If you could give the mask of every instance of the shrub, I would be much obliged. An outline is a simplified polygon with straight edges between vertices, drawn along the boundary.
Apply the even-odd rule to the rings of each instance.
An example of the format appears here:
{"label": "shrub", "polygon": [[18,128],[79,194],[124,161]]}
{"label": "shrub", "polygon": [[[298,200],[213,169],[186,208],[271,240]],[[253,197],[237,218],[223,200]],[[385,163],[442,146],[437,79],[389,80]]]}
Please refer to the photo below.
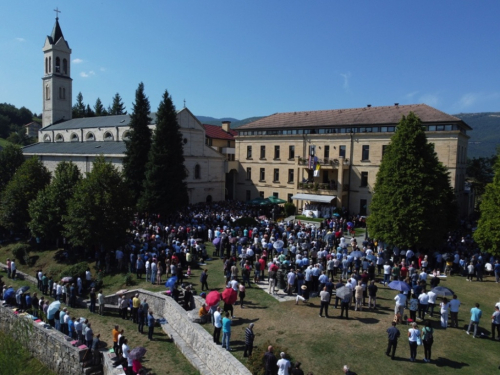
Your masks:
{"label": "shrub", "polygon": [[292,203],[290,202],[286,202],[284,206],[285,214],[286,212],[287,217],[290,216],[295,215],[296,211],[296,206]]}
{"label": "shrub", "polygon": [[251,358],[250,356],[247,363],[247,367],[253,375],[265,375],[264,355],[267,351],[268,346],[272,345],[274,349],[274,353],[278,359],[281,352],[285,352],[286,354],[285,358],[292,362],[293,359],[288,352],[287,348],[280,345],[272,343],[269,340],[254,349]]}
{"label": "shrub", "polygon": [[133,277],[132,273],[127,273],[125,276],[125,284],[126,286],[130,286],[135,285],[135,281]]}
{"label": "shrub", "polygon": [[18,260],[21,264],[25,265],[29,263],[29,255],[30,249],[31,249],[29,244],[21,243],[17,243],[19,244],[14,245],[12,249],[12,251],[14,258]]}
{"label": "shrub", "polygon": [[67,267],[62,271],[60,275],[60,279],[67,276],[73,277],[74,281],[75,280],[79,277],[81,277],[84,281],[85,273],[88,267],[88,263],[84,262],[82,262],[76,264],[72,266]]}

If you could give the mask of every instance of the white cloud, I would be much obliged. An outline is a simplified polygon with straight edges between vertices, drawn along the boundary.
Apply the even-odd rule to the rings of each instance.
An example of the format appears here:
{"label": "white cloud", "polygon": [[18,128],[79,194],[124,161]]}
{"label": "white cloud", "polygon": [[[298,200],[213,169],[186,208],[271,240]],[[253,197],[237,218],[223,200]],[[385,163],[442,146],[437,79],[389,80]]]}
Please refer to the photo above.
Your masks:
{"label": "white cloud", "polygon": [[16,37],[18,38],[14,38],[19,42],[25,42],[25,39],[20,37]]}
{"label": "white cloud", "polygon": [[496,101],[500,96],[498,92],[489,93],[479,92],[471,92],[465,94],[461,97],[456,105],[458,106],[460,110],[465,110],[477,104],[487,102]]}
{"label": "white cloud", "polygon": [[424,103],[430,106],[434,107],[438,105],[440,101],[440,99],[437,93],[428,93],[430,94],[425,94],[421,96],[420,95],[419,101],[420,103]]}
{"label": "white cloud", "polygon": [[75,64],[79,64],[83,62],[83,60],[79,58],[76,58],[71,61]]}
{"label": "white cloud", "polygon": [[96,72],[92,71],[87,72],[89,73],[82,71],[80,74],[81,77],[86,78],[91,77],[89,76],[94,76]]}
{"label": "white cloud", "polygon": [[343,77],[344,83],[343,82],[343,87],[345,90],[349,90],[349,82],[351,75],[351,73],[349,72],[345,73],[341,73],[340,76]]}
{"label": "white cloud", "polygon": [[460,98],[459,103],[460,107],[465,108],[469,107],[472,105],[479,99],[480,95],[481,94],[473,93],[467,93]]}

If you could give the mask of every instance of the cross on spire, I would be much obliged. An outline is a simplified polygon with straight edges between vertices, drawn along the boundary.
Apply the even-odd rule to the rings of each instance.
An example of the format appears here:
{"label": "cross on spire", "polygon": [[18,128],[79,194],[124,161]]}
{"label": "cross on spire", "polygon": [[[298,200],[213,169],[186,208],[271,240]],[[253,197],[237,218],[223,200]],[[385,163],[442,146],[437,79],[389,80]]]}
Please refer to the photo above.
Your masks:
{"label": "cross on spire", "polygon": [[58,7],[55,7],[57,8],[53,10],[56,12],[56,20],[58,20],[58,16],[60,12],[61,13],[61,11],[59,11]]}
{"label": "cross on spire", "polygon": [[186,108],[186,100],[184,98],[184,108]]}

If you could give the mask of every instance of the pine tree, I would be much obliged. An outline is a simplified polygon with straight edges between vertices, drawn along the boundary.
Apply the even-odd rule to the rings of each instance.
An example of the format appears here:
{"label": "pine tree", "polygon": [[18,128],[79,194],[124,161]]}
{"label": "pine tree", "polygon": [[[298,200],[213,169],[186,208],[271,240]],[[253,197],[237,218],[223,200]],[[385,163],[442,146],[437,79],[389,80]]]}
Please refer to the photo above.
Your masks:
{"label": "pine tree", "polygon": [[449,229],[454,226],[457,212],[448,172],[444,166],[440,163],[434,150],[434,145],[428,142],[419,118],[411,111],[408,116],[402,118],[383,157],[377,177],[370,209],[371,213],[367,220],[370,236],[386,243],[410,248],[431,249],[441,243]]}
{"label": "pine tree", "polygon": [[85,116],[83,117],[94,117],[95,115],[95,114],[91,107],[87,104],[85,112]]}
{"label": "pine tree", "polygon": [[150,110],[150,103],[144,92],[144,84],[140,83],[136,91],[135,102],[133,105],[133,111],[130,117],[130,134],[129,138],[125,140],[126,147],[125,156],[123,162],[123,171],[125,180],[131,191],[133,205],[136,205],[142,192],[145,175],[146,165],[151,144],[151,131],[148,126],[151,121],[149,116]]}
{"label": "pine tree", "polygon": [[97,98],[94,108],[95,116],[106,116],[108,113],[104,107],[100,99],[101,98]]}
{"label": "pine tree", "polygon": [[186,206],[189,200],[187,190],[186,180],[187,175],[184,162],[182,135],[177,120],[177,114],[171,98],[166,90],[157,112],[157,120],[156,129],[153,136],[153,140],[146,169],[146,179],[144,183],[144,193],[141,197],[139,207],[145,211],[157,213],[162,217],[173,214],[178,210]]}
{"label": "pine tree", "polygon": [[86,109],[86,107],[83,101],[83,96],[81,92],[79,92],[76,98],[76,103],[73,105],[72,110],[72,117],[75,118],[81,118],[85,117]]}
{"label": "pine tree", "polygon": [[486,185],[485,192],[482,196],[480,207],[480,217],[477,228],[473,235],[474,240],[478,243],[481,249],[488,252],[493,255],[497,256],[500,255],[500,159],[498,156],[494,165],[494,177],[492,182]]}
{"label": "pine tree", "polygon": [[22,150],[19,146],[11,145],[9,144],[3,148],[0,152],[0,194],[14,175],[16,171],[25,161]]}
{"label": "pine tree", "polygon": [[117,92],[113,98],[112,105],[109,109],[108,111],[110,115],[126,115],[127,113],[121,97]]}

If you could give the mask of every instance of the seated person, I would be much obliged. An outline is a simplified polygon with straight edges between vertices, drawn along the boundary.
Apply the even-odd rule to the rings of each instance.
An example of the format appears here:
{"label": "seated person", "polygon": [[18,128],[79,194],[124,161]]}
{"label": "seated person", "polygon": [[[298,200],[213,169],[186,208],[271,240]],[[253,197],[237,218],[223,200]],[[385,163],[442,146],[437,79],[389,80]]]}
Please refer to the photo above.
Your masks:
{"label": "seated person", "polygon": [[201,308],[199,310],[199,317],[201,321],[201,324],[204,324],[208,322],[209,318],[209,316],[208,312],[206,308],[206,304],[203,304]]}

